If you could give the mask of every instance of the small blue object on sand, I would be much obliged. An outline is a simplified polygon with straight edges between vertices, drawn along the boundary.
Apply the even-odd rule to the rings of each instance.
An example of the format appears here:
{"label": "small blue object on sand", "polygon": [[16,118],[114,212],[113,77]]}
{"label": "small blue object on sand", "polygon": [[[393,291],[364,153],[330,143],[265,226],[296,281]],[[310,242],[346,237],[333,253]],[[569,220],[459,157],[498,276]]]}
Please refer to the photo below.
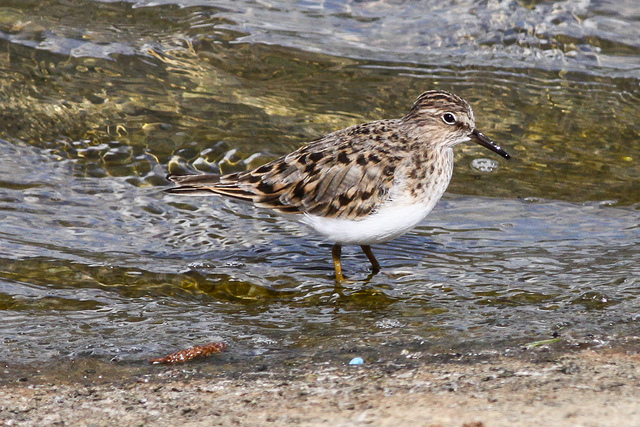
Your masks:
{"label": "small blue object on sand", "polygon": [[364,360],[360,357],[354,357],[349,363],[349,365],[359,365],[364,363]]}

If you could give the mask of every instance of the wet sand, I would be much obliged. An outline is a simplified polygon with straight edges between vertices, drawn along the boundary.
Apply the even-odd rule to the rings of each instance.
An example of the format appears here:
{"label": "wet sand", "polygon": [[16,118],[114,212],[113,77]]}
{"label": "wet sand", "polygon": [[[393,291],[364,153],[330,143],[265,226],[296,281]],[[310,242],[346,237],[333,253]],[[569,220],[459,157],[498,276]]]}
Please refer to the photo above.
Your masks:
{"label": "wet sand", "polygon": [[400,351],[395,359],[384,358],[351,367],[347,362],[314,358],[292,359],[273,364],[251,363],[240,366],[222,355],[214,355],[202,360],[180,365],[150,366],[142,363],[123,366],[117,363],[87,359],[28,369],[5,365],[0,388],[0,424],[27,426],[63,425],[68,426],[134,426],[138,425],[183,426],[233,425],[254,426],[274,425],[333,426],[369,425],[384,426],[410,425],[431,426],[637,426],[640,419],[640,354],[628,347],[613,349],[582,349],[558,352],[545,348],[526,350],[440,355],[429,355],[418,352]]}

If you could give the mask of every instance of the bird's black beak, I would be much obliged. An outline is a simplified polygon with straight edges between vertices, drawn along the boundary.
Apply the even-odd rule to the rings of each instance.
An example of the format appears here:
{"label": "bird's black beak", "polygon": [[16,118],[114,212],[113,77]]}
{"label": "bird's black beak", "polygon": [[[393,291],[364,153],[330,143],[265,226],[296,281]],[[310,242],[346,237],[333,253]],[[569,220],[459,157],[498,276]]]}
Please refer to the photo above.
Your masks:
{"label": "bird's black beak", "polygon": [[469,137],[475,142],[479,144],[500,155],[506,159],[510,159],[510,155],[505,151],[498,145],[492,141],[483,134],[474,128]]}

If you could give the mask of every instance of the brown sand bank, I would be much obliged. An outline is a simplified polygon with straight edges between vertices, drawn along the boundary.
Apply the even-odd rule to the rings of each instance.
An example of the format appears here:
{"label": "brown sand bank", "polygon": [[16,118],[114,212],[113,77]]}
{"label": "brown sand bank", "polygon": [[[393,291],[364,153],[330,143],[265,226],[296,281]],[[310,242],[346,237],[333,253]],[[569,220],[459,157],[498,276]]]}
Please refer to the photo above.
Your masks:
{"label": "brown sand bank", "polygon": [[45,374],[42,367],[30,373],[6,366],[0,392],[0,425],[41,426],[135,426],[139,425],[182,426],[234,425],[253,426],[275,425],[332,426],[372,425],[381,426],[417,425],[434,426],[640,426],[640,355],[627,350],[596,350],[590,349],[555,355],[541,351],[533,355],[478,357],[463,356],[439,362],[416,353],[402,354],[408,363],[382,362],[351,366],[341,363],[305,360],[294,363],[238,369],[216,362],[215,357],[192,364],[165,366],[119,366],[113,363],[87,360],[63,363]]}

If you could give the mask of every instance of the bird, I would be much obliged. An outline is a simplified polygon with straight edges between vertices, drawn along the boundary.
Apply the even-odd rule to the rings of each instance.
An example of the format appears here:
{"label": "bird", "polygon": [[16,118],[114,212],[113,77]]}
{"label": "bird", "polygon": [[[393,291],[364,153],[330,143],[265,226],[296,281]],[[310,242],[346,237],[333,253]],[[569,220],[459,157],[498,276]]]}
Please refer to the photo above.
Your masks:
{"label": "bird", "polygon": [[452,177],[454,162],[454,147],[462,142],[473,141],[509,160],[510,155],[476,128],[473,110],[463,98],[447,91],[429,90],[420,95],[403,118],[379,120],[352,126],[330,133],[270,162],[250,170],[225,174],[168,175],[167,179],[178,185],[164,190],[168,193],[183,195],[218,195],[251,202],[256,206],[295,216],[333,245],[332,254],[336,284],[346,283],[340,255],[343,245],[359,245],[371,264],[372,275],[378,273],[381,267],[370,246],[387,242],[408,232],[425,219],[445,192]]}

